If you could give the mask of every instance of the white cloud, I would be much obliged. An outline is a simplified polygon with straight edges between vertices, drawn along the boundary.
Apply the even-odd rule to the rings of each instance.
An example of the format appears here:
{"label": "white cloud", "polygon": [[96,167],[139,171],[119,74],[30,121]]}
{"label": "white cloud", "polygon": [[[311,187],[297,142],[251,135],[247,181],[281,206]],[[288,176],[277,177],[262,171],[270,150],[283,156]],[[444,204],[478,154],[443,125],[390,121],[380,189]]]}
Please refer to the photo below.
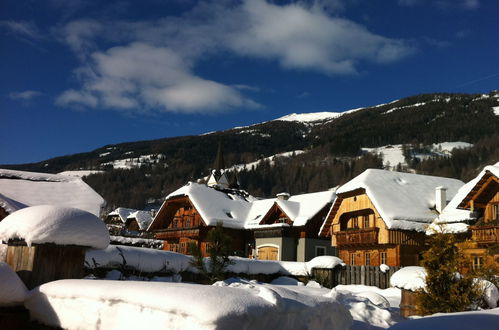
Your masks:
{"label": "white cloud", "polygon": [[27,91],[17,92],[13,92],[9,93],[9,97],[14,100],[29,101],[34,98],[40,96],[44,94],[40,92],[33,90],[25,90]]}
{"label": "white cloud", "polygon": [[58,97],[57,104],[63,106],[69,106],[74,105],[143,111],[145,109],[158,109],[165,111],[190,113],[209,112],[217,112],[233,108],[259,108],[259,104],[246,98],[234,88],[212,81],[200,78],[193,74],[189,64],[184,61],[174,52],[167,48],[153,46],[142,43],[133,43],[127,46],[112,48],[105,52],[96,52],[91,55],[92,60],[88,67],[80,71],[80,78],[83,86],[80,91],[70,90],[65,92]]}
{"label": "white cloud", "polygon": [[23,21],[1,20],[0,23],[0,27],[1,27],[9,31],[9,32],[24,38],[34,39],[38,39],[43,38],[36,26],[33,22]]}
{"label": "white cloud", "polygon": [[[278,5],[262,0],[245,0],[241,2],[221,1],[200,2],[189,12],[179,17],[167,17],[152,21],[119,21],[99,22],[92,20],[80,20],[71,22],[61,29],[61,39],[72,49],[83,63],[77,71],[81,83],[82,101],[90,94],[98,100],[97,106],[141,110],[158,107],[165,111],[201,112],[244,107],[259,107],[258,103],[242,95],[249,90],[238,87],[244,85],[244,80],[227,85],[197,76],[195,70],[198,62],[224,52],[228,52],[239,56],[276,62],[284,69],[313,71],[328,75],[345,74],[357,74],[360,66],[369,62],[383,64],[399,60],[412,52],[413,48],[404,41],[381,36],[350,20],[329,15],[332,10],[341,10],[342,2],[337,0],[301,1],[286,5]],[[102,51],[102,47],[110,44],[119,46]],[[78,100],[73,96],[65,100]],[[59,99],[58,104],[66,104]]]}

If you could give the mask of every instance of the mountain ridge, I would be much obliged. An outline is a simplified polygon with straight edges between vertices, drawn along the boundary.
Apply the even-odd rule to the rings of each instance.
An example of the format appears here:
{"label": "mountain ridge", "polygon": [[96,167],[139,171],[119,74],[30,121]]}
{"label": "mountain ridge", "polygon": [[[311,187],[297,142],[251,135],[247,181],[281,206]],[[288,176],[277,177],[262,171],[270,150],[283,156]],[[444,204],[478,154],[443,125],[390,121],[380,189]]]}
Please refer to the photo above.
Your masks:
{"label": "mountain ridge", "polygon": [[[189,180],[197,180],[208,173],[214,159],[218,142],[223,141],[225,153],[226,167],[250,163],[282,153],[300,149],[305,152],[291,157],[281,157],[270,165],[271,161],[267,159],[239,172],[242,187],[257,195],[268,196],[281,189],[292,193],[317,191],[339,184],[368,167],[383,168],[383,161],[375,154],[368,155],[361,149],[395,145],[411,145],[404,152],[408,165],[417,171],[466,179],[472,166],[477,166],[495,157],[499,128],[499,118],[495,110],[499,105],[499,91],[493,91],[487,94],[461,94],[439,93],[417,95],[374,106],[348,110],[342,113],[328,112],[301,114],[291,114],[261,123],[193,136],[184,136],[106,145],[88,152],[58,157],[35,163],[1,166],[7,168],[39,172],[56,173],[73,170],[97,170],[105,172],[89,175],[85,180],[114,206],[142,207],[147,199],[160,199]],[[489,155],[480,155],[468,165],[453,166],[433,164],[433,169],[428,165],[432,160],[419,159],[411,156],[411,150],[436,143],[456,141],[466,142],[475,145],[469,149],[452,152],[451,158],[456,154],[464,159],[458,161],[464,164],[465,154],[479,154],[479,150],[486,149]],[[443,156],[439,164],[447,161]]]}

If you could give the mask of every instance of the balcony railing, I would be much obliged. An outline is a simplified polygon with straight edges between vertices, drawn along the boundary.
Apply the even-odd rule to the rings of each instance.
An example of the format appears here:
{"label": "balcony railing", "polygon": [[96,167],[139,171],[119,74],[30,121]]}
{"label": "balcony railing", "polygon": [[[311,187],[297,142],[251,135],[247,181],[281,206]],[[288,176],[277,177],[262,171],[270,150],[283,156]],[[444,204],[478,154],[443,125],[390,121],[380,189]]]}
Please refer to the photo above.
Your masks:
{"label": "balcony railing", "polygon": [[365,229],[353,230],[342,231],[334,233],[336,237],[336,246],[349,246],[370,245],[378,243],[378,234],[379,228],[369,228]]}
{"label": "balcony railing", "polygon": [[495,244],[499,243],[499,226],[472,226],[470,228],[472,232],[472,240],[480,244]]}

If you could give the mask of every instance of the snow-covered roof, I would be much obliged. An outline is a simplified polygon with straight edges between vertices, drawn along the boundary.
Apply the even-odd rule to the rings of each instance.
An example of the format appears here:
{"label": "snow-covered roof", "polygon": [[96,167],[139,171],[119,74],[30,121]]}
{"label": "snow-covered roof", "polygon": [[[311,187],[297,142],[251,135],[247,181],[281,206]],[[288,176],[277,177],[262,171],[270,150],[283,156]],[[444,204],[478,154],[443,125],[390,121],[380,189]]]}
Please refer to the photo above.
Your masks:
{"label": "snow-covered roof", "polygon": [[128,215],[127,219],[134,219],[136,220],[140,230],[146,230],[148,226],[149,226],[153,219],[150,212],[146,211],[138,210]]}
{"label": "snow-covered roof", "polygon": [[27,205],[11,199],[7,197],[0,193],[0,205],[4,210],[10,214],[20,209],[27,207]]}
{"label": "snow-covered roof", "polygon": [[[246,228],[255,228],[275,203],[289,216],[294,226],[303,226],[325,206],[333,201],[335,197],[335,190],[291,196],[288,200],[283,200],[275,198],[259,200],[245,192],[234,190],[221,190],[201,184],[191,182],[167,196],[165,202],[162,207],[170,200],[182,196],[187,196],[193,205],[200,214],[206,225],[211,226],[221,223],[224,227],[241,229]],[[158,212],[157,218],[162,212]]]}
{"label": "snow-covered roof", "polygon": [[375,169],[368,169],[356,177],[339,188],[335,193],[340,194],[350,192],[363,188],[371,201],[389,229],[399,229],[424,231],[425,227],[434,220],[437,215],[435,208],[435,188],[442,186],[447,188],[447,199],[452,198],[464,183],[462,181],[455,179],[398,172]]}
{"label": "snow-covered roof", "polygon": [[108,214],[108,216],[118,216],[123,223],[126,223],[127,218],[133,213],[139,210],[129,208],[119,207],[118,208]]}
{"label": "snow-covered roof", "polygon": [[78,208],[99,216],[101,209],[105,202],[103,198],[82,180],[80,178],[61,175],[0,169],[0,207],[5,205],[10,209],[5,209],[10,213],[23,206],[32,206],[46,204],[58,205]]}
{"label": "snow-covered roof", "polygon": [[86,211],[69,207],[49,205],[38,205],[19,210],[5,217],[0,223],[0,240],[4,242],[17,239],[24,240],[28,246],[34,243],[54,243],[60,245],[74,245],[101,248],[107,247],[109,243],[109,234],[107,229],[103,222],[95,215]]}
{"label": "snow-covered roof", "polygon": [[455,195],[436,220],[436,224],[445,224],[445,228],[446,227],[452,228],[448,224],[459,222],[463,222],[468,221],[474,219],[471,215],[471,211],[460,208],[459,205],[468,195],[487,172],[489,172],[499,178],[499,162],[495,164],[487,166],[472,180],[460,188],[456,195]]}

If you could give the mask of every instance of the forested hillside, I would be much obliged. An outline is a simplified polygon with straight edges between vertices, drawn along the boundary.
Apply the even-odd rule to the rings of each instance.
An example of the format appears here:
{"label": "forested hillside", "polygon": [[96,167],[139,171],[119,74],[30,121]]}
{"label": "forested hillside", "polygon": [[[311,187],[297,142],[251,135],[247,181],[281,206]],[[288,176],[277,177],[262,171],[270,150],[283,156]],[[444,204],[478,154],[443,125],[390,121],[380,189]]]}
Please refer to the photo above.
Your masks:
{"label": "forested hillside", "polygon": [[[342,115],[315,121],[288,121],[276,120],[260,124],[197,136],[189,136],[109,145],[90,152],[60,157],[37,163],[2,167],[33,171],[57,173],[63,171],[87,169],[103,171],[86,177],[86,181],[107,200],[109,209],[119,206],[142,208],[147,202],[157,201],[187,182],[207,176],[215,157],[218,141],[223,142],[226,167],[249,163],[284,152],[303,150],[287,157],[272,157],[243,169],[239,167],[238,176],[242,187],[255,196],[270,197],[283,190],[293,194],[323,190],[344,183],[367,168],[381,168],[383,164],[380,155],[363,153],[361,148],[384,146],[394,144],[404,144],[407,167],[400,167],[399,170],[411,170],[421,173],[453,177],[468,181],[485,165],[499,161],[499,91],[481,95],[457,94],[425,94],[406,98],[383,105],[365,108]],[[459,141],[474,144],[471,148],[453,150],[450,155],[421,158],[416,157],[409,151],[423,149],[432,143]]]}

